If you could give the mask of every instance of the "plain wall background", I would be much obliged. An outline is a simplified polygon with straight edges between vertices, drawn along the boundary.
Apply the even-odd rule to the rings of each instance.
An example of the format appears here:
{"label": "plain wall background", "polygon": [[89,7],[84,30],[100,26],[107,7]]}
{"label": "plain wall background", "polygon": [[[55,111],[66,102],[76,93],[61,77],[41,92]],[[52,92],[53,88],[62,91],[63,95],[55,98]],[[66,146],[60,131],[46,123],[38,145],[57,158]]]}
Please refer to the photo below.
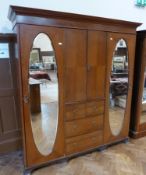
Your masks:
{"label": "plain wall background", "polygon": [[145,29],[146,29],[146,7],[139,7],[135,6],[135,0],[72,0],[74,1],[68,0],[28,0],[2,0],[0,6],[0,32],[3,33],[12,32],[12,28],[11,23],[7,18],[8,14],[9,5],[14,5],[21,6],[38,8],[52,10],[59,11],[76,13],[94,16],[104,17],[108,18],[119,19],[136,22],[140,22],[144,24],[142,26],[138,28],[138,30]]}

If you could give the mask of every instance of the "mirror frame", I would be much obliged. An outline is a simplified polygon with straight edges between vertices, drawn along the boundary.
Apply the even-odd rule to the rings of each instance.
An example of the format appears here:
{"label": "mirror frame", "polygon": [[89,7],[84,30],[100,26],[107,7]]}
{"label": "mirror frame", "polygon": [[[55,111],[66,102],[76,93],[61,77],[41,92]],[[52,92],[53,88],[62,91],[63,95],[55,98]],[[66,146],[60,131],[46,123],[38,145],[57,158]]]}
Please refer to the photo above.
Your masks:
{"label": "mirror frame", "polygon": [[145,68],[143,72],[144,75],[142,76],[143,78],[142,84],[143,86],[141,93],[141,99],[140,112],[141,110],[140,115],[140,122],[139,120],[140,124],[141,125],[142,125],[146,124],[146,120],[145,122],[142,122],[142,112],[143,106],[142,108],[143,103],[142,105],[142,100],[143,96],[144,86],[146,82],[146,75],[145,77],[146,71],[146,65],[143,67]]}
{"label": "mirror frame", "polygon": [[[134,49],[133,42],[135,42],[136,38],[133,34],[133,36],[129,36],[128,34],[116,33],[109,32],[107,36],[107,62],[106,81],[106,90],[105,97],[106,95],[105,112],[105,118],[104,123],[105,121],[104,130],[104,144],[115,143],[113,142],[118,142],[121,140],[126,140],[128,139],[129,131],[130,113],[131,103],[132,92],[133,82],[133,71],[132,71],[134,68]],[[113,135],[110,128],[109,117],[109,111],[108,113],[109,105],[109,91],[110,81],[109,83],[111,67],[112,62],[113,52],[117,43],[122,37],[126,43],[128,51],[128,55],[127,55],[129,59],[128,60],[129,73],[128,77],[129,82],[127,99],[127,103],[125,111],[124,121],[123,122],[123,126],[120,133],[116,136]]]}
{"label": "mirror frame", "polygon": [[[39,143],[39,139],[36,135],[35,132],[37,127],[34,127],[35,123],[36,123],[35,118],[39,119],[37,118],[39,117],[35,115],[40,115],[40,123],[36,122],[41,126],[43,122],[44,123],[42,118],[44,118],[43,115],[47,116],[46,112],[44,115],[43,109],[46,105],[44,106],[42,102],[42,90],[43,84],[42,84],[40,79],[36,79],[36,78],[37,77],[32,75],[36,72],[34,71],[41,71],[41,68],[40,70],[36,69],[32,69],[30,68],[31,64],[31,55],[34,50],[37,55],[38,60],[35,59],[35,62],[32,64],[37,63],[44,63],[41,57],[41,53],[42,45],[40,45],[40,48],[36,48],[35,45],[39,44],[39,42],[44,43],[49,43],[47,52],[50,52],[49,48],[50,46],[51,52],[54,52],[54,56],[56,56],[50,37],[45,33],[39,33],[34,39],[30,53],[29,64],[29,71],[28,69],[29,74],[29,78],[28,80],[29,84],[29,88],[30,108],[30,117],[32,129],[33,138],[37,148],[40,153],[44,156],[48,156],[53,150],[53,149],[55,142],[57,133],[59,113],[58,114],[59,106],[59,85],[57,75],[57,69],[54,73],[56,74],[57,82],[57,104],[56,109],[57,111],[55,112],[57,116],[52,117],[55,118],[56,118],[56,122],[55,126],[54,131],[50,131],[51,134],[53,134],[54,138],[50,140],[49,134],[48,132],[48,136],[49,137],[45,136],[46,138],[43,142]],[[49,103],[47,103],[48,105],[47,109],[45,111],[48,111],[48,118],[51,119],[49,116],[50,113],[53,113],[50,110],[49,104],[52,106],[52,101],[51,104]],[[44,133],[41,138],[43,138],[45,134],[46,135],[45,131],[43,132],[43,129],[41,130],[40,126],[39,129],[37,132],[37,133]],[[38,100],[34,100],[31,98],[35,97],[33,96],[34,92],[36,96],[37,94]],[[42,149],[41,143],[42,144],[44,144],[46,148],[47,146],[48,144],[48,152],[47,149]],[[35,105],[35,101],[38,102],[40,102],[40,104],[36,106]],[[49,127],[49,123],[47,128],[50,128],[55,124],[51,124],[50,127]],[[56,66],[57,66],[56,57],[55,59],[54,57]],[[30,71],[33,71],[33,74],[31,75]],[[30,79],[31,77],[31,82],[34,81],[32,82],[34,83],[30,83]],[[49,90],[48,91],[48,93],[51,93]],[[34,106],[37,108],[35,110]],[[50,79],[50,75],[48,78]],[[31,108],[31,104],[33,105]],[[53,144],[49,144],[49,142],[51,143]],[[51,147],[51,148],[49,147],[50,145]],[[36,87],[35,85],[36,82]],[[47,84],[46,87],[47,89]],[[33,89],[35,88],[36,90]],[[34,120],[34,125],[33,123]],[[39,93],[38,91],[39,89]]]}
{"label": "mirror frame", "polygon": [[[24,161],[26,167],[28,168],[34,166],[53,160],[58,159],[64,156],[64,131],[62,127],[64,123],[63,115],[64,93],[63,69],[64,65],[63,52],[63,47],[58,44],[60,42],[64,43],[64,30],[59,28],[52,27],[36,26],[26,25],[22,25],[21,31],[21,35],[23,35],[25,39],[25,43],[22,39],[20,44],[23,49],[21,51],[21,65],[22,65],[20,74],[23,86],[20,97],[21,98],[20,100],[22,104],[21,112],[22,114],[23,135]],[[56,54],[56,60],[58,73],[59,93],[59,109],[58,114],[59,114],[57,131],[56,138],[52,153],[47,156],[45,156],[41,155],[39,151],[37,149],[33,139],[32,129],[31,126],[29,112],[29,97],[28,99],[29,93],[28,79],[29,61],[30,53],[34,39],[39,33],[44,33],[49,36],[52,42],[52,45]]]}
{"label": "mirror frame", "polygon": [[116,49],[118,46],[119,45],[120,45],[121,40],[123,40],[126,50],[126,51],[125,55],[122,55],[127,57],[127,62],[129,63],[128,53],[128,49],[126,41],[122,38],[120,39],[119,39],[115,45],[115,48],[113,52],[113,56],[111,60],[111,69],[110,73],[109,86],[109,110],[108,108],[109,114],[109,123],[112,135],[117,136],[119,135],[123,127],[123,126],[125,115],[127,103],[128,89],[129,80],[129,75],[128,75],[129,71],[129,64],[127,68],[128,68],[127,74],[128,76],[126,78],[128,79],[127,82],[127,92],[125,102],[126,100],[125,108],[123,108],[124,112],[124,114],[118,118],[122,117],[124,119],[121,119],[120,123],[118,125],[119,128],[117,128],[115,129],[113,124],[112,121],[112,114],[110,114],[111,103],[111,99],[110,94],[112,83],[111,85],[111,80],[112,72],[114,64],[114,60],[115,56],[118,57],[118,55],[116,55]]}

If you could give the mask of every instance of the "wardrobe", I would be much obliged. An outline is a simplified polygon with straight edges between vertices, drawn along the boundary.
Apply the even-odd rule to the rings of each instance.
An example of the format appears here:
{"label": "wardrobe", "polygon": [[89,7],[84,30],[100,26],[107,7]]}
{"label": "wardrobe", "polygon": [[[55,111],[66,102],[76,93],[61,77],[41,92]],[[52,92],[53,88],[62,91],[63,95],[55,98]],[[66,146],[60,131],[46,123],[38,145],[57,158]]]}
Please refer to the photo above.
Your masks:
{"label": "wardrobe", "polygon": [[[103,148],[108,145],[127,140],[129,129],[131,98],[133,83],[133,75],[135,48],[136,28],[140,23],[101,18],[82,15],[21,7],[11,6],[9,12],[9,18],[13,25],[13,29],[16,33],[19,50],[17,59],[18,81],[19,97],[23,130],[23,139],[25,168],[29,170],[45,164],[77,156],[84,153]],[[37,111],[31,110],[33,105]]]}
{"label": "wardrobe", "polygon": [[138,138],[146,135],[146,122],[145,117],[146,119],[146,85],[146,57],[145,53],[146,47],[146,32],[144,29],[143,31],[139,31],[137,32],[136,47],[135,62],[134,81],[133,94],[131,112],[130,133],[130,136],[134,138]]}

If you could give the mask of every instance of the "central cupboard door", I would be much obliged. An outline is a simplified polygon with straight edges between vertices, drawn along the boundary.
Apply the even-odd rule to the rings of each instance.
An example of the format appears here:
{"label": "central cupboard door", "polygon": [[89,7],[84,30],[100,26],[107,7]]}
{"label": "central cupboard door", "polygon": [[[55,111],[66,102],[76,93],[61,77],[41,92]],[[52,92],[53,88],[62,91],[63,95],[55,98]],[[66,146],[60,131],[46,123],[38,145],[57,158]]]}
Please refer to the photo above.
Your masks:
{"label": "central cupboard door", "polygon": [[65,95],[65,102],[68,103],[77,102],[81,102],[89,100],[104,100],[105,98],[105,90],[104,92],[105,84],[105,78],[106,58],[105,60],[106,54],[106,32],[80,30],[72,29],[67,29],[65,33],[65,39],[66,37],[65,44],[65,80],[66,84]]}
{"label": "central cupboard door", "polygon": [[[105,100],[105,82],[106,64],[106,32],[94,31],[89,31],[88,34],[88,44],[87,49],[88,47],[87,54],[87,100],[101,100],[101,101]],[[98,109],[98,106],[97,107]]]}
{"label": "central cupboard door", "polygon": [[104,110],[105,88],[105,78],[106,56],[106,33],[97,31],[92,31],[72,29],[67,29],[65,32],[65,61],[65,69],[64,73],[65,77],[65,136],[66,150],[66,154],[70,154],[77,153],[93,148],[97,147],[103,143],[103,126]]}
{"label": "central cupboard door", "polygon": [[64,49],[65,63],[65,102],[68,103],[77,102],[81,102],[86,100],[86,75],[86,69],[87,65],[86,58],[86,49],[87,31],[85,30],[70,29],[66,29],[65,32],[65,45]]}

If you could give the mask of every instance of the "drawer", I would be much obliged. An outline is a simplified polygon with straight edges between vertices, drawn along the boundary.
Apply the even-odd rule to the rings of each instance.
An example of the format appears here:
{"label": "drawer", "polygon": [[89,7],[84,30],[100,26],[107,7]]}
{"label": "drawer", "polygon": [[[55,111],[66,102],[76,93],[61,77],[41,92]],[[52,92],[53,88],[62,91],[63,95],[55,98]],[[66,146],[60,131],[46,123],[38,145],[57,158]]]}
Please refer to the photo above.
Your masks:
{"label": "drawer", "polygon": [[66,105],[65,115],[65,119],[66,121],[71,120],[77,119],[80,118],[84,118],[86,116],[85,105],[86,104],[79,104],[75,105]]}
{"label": "drawer", "polygon": [[95,101],[93,102],[88,102],[86,105],[86,114],[87,116],[94,115],[103,114],[104,112],[104,101],[100,101],[96,102]]}
{"label": "drawer", "polygon": [[86,118],[76,120],[72,121],[65,122],[65,133],[66,137],[70,137],[86,134],[94,131],[103,129],[103,115],[98,115],[100,116],[97,116]]}
{"label": "drawer", "polygon": [[95,148],[103,144],[103,132],[101,131],[98,131],[88,134],[80,136],[74,137],[67,139],[66,140],[66,154],[79,153],[79,152],[88,150],[92,148]]}

